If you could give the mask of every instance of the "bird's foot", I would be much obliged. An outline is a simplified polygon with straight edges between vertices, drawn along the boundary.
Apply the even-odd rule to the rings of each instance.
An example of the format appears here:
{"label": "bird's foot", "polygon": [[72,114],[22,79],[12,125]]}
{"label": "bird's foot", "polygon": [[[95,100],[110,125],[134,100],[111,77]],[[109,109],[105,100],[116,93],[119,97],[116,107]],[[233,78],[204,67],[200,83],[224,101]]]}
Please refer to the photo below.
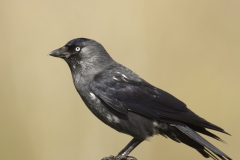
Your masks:
{"label": "bird's foot", "polygon": [[111,155],[112,156],[102,158],[101,160],[138,160],[136,158],[131,156],[127,156],[119,155],[115,157]]}

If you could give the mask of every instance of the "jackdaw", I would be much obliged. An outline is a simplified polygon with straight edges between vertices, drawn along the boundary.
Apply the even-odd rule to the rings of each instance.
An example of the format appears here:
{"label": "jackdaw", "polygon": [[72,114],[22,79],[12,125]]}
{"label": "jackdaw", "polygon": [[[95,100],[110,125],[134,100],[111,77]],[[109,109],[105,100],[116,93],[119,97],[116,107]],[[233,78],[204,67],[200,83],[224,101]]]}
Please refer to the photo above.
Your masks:
{"label": "jackdaw", "polygon": [[77,38],[70,41],[62,47],[51,52],[50,56],[59,57],[65,60],[70,68],[74,84],[77,91],[86,105],[94,115],[107,125],[120,132],[134,137],[119,153],[116,157],[110,157],[104,159],[135,159],[127,155],[143,141],[150,137],[158,134],[171,139],[179,143],[183,143],[197,150],[203,156],[207,158],[211,157],[214,159],[224,159],[231,160],[231,158],[210,143],[197,133],[201,133],[223,142],[218,136],[205,129],[210,129],[228,134],[221,128],[211,123],[200,117],[186,107],[184,103],[172,95],[150,84],[135,73],[129,69],[113,60],[101,44],[93,40],[85,38]]}

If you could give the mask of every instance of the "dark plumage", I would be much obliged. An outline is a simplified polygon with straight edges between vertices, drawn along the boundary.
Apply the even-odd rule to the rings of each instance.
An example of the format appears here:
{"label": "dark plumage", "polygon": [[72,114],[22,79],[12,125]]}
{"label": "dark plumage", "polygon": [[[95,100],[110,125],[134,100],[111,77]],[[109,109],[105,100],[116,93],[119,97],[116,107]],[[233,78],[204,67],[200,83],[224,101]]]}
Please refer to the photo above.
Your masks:
{"label": "dark plumage", "polygon": [[60,57],[65,60],[70,67],[75,87],[83,100],[92,113],[100,119],[104,123],[118,131],[133,136],[132,141],[114,158],[119,159],[128,158],[128,154],[138,145],[147,138],[152,136],[158,134],[168,137],[177,142],[181,142],[195,149],[205,157],[211,157],[214,159],[226,159],[230,160],[231,158],[204,139],[197,132],[201,133],[216,139],[222,141],[219,137],[208,131],[204,128],[215,130],[223,133],[227,133],[223,129],[211,123],[200,117],[187,108],[185,104],[170,94],[160,89],[155,87],[144,80],[132,71],[113,60],[106,51],[101,44],[93,40],[82,38],[70,40],[65,46],[51,52],[50,55],[56,57]]}

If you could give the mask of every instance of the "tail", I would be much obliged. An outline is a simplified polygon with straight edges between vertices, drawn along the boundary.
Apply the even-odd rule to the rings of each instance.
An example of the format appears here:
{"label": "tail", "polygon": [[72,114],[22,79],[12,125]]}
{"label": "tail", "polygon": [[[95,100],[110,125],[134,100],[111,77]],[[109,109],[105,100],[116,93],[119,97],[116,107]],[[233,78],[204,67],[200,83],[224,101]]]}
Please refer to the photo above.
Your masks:
{"label": "tail", "polygon": [[[210,157],[214,159],[214,160],[218,160],[219,158],[223,160],[232,160],[231,158],[214,146],[206,140],[193,130],[187,126],[175,124],[170,124],[172,130],[175,136],[174,137],[170,136],[168,137],[176,141],[184,143],[189,146],[195,149],[201,154],[205,157],[208,158]],[[216,138],[215,136],[216,140],[218,137]]]}

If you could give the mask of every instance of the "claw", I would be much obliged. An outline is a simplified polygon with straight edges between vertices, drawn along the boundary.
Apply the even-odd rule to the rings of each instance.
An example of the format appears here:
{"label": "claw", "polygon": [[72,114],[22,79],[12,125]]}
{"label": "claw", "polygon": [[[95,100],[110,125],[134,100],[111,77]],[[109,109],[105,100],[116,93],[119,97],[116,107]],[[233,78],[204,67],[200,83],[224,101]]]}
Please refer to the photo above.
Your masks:
{"label": "claw", "polygon": [[110,155],[109,157],[105,157],[100,160],[115,160],[114,156]]}
{"label": "claw", "polygon": [[111,155],[112,156],[102,158],[101,160],[138,160],[136,158],[131,156],[127,156],[119,155],[115,157]]}
{"label": "claw", "polygon": [[136,158],[131,156],[127,156],[126,160],[138,160]]}

